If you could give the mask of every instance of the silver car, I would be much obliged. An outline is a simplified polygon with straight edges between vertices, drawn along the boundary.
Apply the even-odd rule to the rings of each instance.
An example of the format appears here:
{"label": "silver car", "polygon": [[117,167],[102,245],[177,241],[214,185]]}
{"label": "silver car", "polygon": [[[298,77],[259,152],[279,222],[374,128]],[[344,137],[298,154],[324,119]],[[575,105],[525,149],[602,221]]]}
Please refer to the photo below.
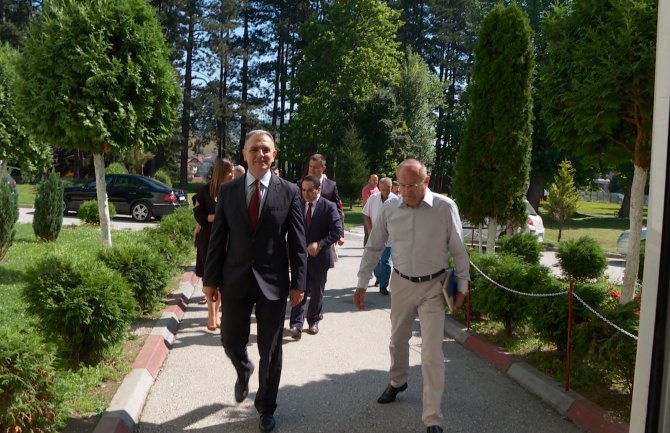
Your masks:
{"label": "silver car", "polygon": [[[535,210],[529,202],[525,200],[528,214],[526,227],[522,228],[524,232],[530,233],[536,236],[538,242],[543,242],[545,231],[542,218]],[[472,243],[478,243],[479,232],[476,226],[474,228],[467,220],[462,220],[464,242],[467,244]],[[507,232],[507,227],[505,227],[498,225],[497,229],[498,237]],[[487,228],[485,225],[482,231],[482,242],[487,242]]]}
{"label": "silver car", "polygon": [[[617,240],[617,252],[621,255],[627,255],[628,249],[628,245],[630,233],[629,228],[621,233]],[[647,234],[647,228],[642,226],[640,240],[646,240]]]}

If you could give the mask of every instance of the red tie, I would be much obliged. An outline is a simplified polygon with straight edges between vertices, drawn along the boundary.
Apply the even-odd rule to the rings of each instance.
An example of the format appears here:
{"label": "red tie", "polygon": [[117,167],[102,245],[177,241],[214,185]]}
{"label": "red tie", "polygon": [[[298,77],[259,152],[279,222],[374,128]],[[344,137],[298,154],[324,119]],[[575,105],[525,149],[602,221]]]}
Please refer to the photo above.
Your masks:
{"label": "red tie", "polygon": [[249,205],[248,209],[248,213],[251,225],[252,230],[255,232],[259,214],[260,202],[260,184],[258,178],[255,182],[255,189],[252,195]]}
{"label": "red tie", "polygon": [[312,204],[313,203],[309,202],[305,219],[306,227],[310,228],[309,227],[311,223],[312,215]]}

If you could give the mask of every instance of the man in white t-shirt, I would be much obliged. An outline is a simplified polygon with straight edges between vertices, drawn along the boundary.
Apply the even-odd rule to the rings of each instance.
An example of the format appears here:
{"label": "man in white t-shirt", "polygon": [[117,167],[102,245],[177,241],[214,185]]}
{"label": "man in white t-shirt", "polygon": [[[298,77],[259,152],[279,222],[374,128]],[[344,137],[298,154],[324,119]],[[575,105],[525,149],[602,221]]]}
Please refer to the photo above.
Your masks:
{"label": "man in white t-shirt", "polygon": [[[379,182],[378,188],[380,192],[371,195],[367,201],[363,209],[364,221],[364,225],[367,233],[371,232],[373,226],[381,212],[382,206],[387,199],[397,197],[391,192],[392,180],[387,177],[383,177]],[[387,243],[379,261],[374,269],[374,275],[379,284],[381,295],[389,295],[388,286],[392,269],[390,239]]]}

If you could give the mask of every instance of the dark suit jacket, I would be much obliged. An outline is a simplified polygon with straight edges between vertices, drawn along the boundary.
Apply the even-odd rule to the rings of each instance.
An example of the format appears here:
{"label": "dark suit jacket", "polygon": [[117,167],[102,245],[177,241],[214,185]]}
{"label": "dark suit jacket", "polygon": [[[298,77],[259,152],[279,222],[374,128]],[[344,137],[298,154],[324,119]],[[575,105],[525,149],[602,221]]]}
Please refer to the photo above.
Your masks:
{"label": "dark suit jacket", "polygon": [[[232,298],[244,298],[249,295],[250,281],[252,273],[265,297],[271,300],[286,298],[290,289],[305,290],[306,266],[306,245],[304,227],[304,219],[299,192],[295,185],[272,174],[263,206],[258,219],[256,231],[252,232],[247,210],[245,175],[223,184],[219,191],[214,221],[207,254],[203,284],[210,286],[218,286],[223,295]],[[291,274],[289,282],[289,257]]]}
{"label": "dark suit jacket", "polygon": [[[318,255],[314,257],[308,255],[307,262],[310,272],[317,271],[325,271],[334,266],[334,259],[331,246],[341,238],[343,234],[343,229],[341,219],[337,209],[334,203],[321,197],[316,203],[314,207],[310,226],[305,228],[306,243],[318,242],[321,249]],[[302,206],[304,210],[306,205],[303,200]]]}
{"label": "dark suit jacket", "polygon": [[[321,180],[320,192],[320,196],[332,202],[336,205],[338,214],[339,214],[343,227],[344,223],[344,219],[341,204],[341,200],[337,189],[336,182],[327,178]],[[298,182],[298,187],[301,188],[301,181]]]}

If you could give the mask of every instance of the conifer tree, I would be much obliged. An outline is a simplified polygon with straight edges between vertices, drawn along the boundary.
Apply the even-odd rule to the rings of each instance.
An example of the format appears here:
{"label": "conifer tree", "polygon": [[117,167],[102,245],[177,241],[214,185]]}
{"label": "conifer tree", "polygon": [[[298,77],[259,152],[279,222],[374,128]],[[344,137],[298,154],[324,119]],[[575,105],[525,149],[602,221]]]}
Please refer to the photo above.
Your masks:
{"label": "conifer tree", "polygon": [[64,209],[63,194],[64,189],[62,183],[53,171],[49,176],[40,182],[35,200],[35,212],[33,220],[33,229],[35,236],[44,241],[55,241],[59,235],[62,225]]}
{"label": "conifer tree", "polygon": [[557,220],[559,227],[558,238],[558,242],[561,242],[562,229],[565,222],[571,218],[575,211],[580,197],[574,181],[574,176],[575,170],[570,162],[565,160],[560,163],[558,172],[549,191],[547,202],[551,214]]}
{"label": "conifer tree", "polygon": [[16,194],[12,192],[6,179],[5,174],[0,174],[0,261],[3,259],[12,243],[16,232],[14,227],[19,215],[17,199]]}

